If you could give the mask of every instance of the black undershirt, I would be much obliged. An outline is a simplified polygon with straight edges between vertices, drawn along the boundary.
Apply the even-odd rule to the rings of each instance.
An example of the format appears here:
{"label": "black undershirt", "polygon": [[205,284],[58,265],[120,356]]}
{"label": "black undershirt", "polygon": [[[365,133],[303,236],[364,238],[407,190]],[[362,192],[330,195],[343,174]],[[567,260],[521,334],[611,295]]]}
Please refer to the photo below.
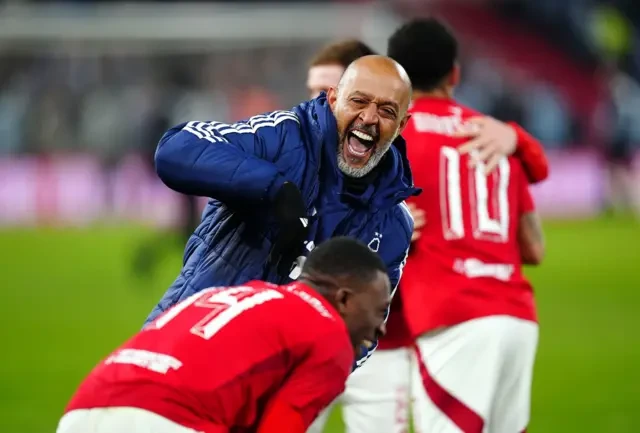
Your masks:
{"label": "black undershirt", "polygon": [[366,190],[369,185],[375,183],[384,166],[387,159],[386,155],[375,168],[370,172],[363,177],[357,178],[345,176],[344,181],[344,189],[351,194],[357,196],[363,194]]}

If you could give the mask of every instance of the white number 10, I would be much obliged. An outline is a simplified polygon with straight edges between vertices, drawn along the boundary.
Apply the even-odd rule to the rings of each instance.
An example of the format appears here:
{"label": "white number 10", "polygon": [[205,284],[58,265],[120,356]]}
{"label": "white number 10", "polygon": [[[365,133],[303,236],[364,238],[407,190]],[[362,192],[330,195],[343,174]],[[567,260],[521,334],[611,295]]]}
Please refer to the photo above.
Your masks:
{"label": "white number 10", "polygon": [[[469,201],[471,212],[472,235],[475,239],[502,242],[508,241],[509,225],[509,211],[508,190],[510,174],[510,166],[507,158],[502,158],[499,162],[496,175],[490,176],[491,184],[488,183],[488,178],[484,173],[485,166],[479,162],[473,170],[466,167],[460,167],[460,155],[456,148],[442,147],[440,161],[440,192],[443,227],[445,239],[451,240],[463,238],[465,234],[462,199],[461,176],[465,175],[469,176]],[[489,189],[490,185],[492,191],[496,191],[490,202]],[[493,211],[494,218],[490,217],[489,208]]]}

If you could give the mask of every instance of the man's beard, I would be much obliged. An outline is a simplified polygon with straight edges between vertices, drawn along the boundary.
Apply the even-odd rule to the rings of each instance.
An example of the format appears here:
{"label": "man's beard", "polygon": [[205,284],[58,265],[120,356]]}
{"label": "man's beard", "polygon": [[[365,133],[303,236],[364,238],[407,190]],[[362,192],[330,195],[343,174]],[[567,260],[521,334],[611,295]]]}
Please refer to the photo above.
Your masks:
{"label": "man's beard", "polygon": [[353,167],[345,160],[344,151],[345,140],[341,140],[338,149],[337,155],[338,167],[347,176],[355,178],[360,178],[365,176],[371,172],[380,162],[386,153],[390,148],[392,142],[387,143],[386,146],[377,149],[373,149],[371,156],[365,165],[359,168]]}

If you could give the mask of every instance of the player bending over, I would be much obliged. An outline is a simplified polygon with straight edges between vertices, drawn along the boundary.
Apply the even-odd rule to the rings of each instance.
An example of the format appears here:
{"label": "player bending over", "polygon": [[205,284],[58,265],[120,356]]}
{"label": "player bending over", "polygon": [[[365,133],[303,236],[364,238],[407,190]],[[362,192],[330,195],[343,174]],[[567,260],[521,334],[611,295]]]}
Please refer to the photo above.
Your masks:
{"label": "player bending over", "polygon": [[346,237],[336,237],[322,244],[309,255],[298,281],[282,287],[257,280],[235,287],[205,289],[171,308],[99,364],[84,381],[68,405],[56,433],[195,433],[257,432],[262,433],[303,433],[320,411],[342,392],[353,363],[356,350],[364,340],[372,341],[385,332],[384,319],[390,299],[390,283],[384,262],[364,244]]}

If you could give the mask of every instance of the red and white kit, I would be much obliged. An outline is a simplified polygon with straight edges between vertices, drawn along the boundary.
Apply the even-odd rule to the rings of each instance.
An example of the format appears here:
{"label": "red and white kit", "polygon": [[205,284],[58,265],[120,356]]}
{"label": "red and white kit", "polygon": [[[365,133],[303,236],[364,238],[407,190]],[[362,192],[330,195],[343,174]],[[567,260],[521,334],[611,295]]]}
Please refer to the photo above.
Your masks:
{"label": "red and white kit", "polygon": [[304,432],[321,410],[342,392],[353,363],[353,348],[344,322],[330,304],[311,289],[298,282],[284,287],[256,281],[239,287],[207,289],[174,306],[99,364],[82,384],[68,406],[58,428],[58,433],[106,433],[121,432],[187,433],[268,432],[281,430]]}
{"label": "red and white kit", "polygon": [[[415,430],[420,433],[521,433],[529,422],[532,373],[538,338],[538,330],[532,287],[522,274],[518,237],[519,219],[524,214],[535,210],[528,188],[529,183],[519,159],[512,157],[503,159],[494,173],[486,177],[482,165],[473,169],[468,167],[469,157],[460,155],[456,148],[468,139],[451,136],[466,120],[481,114],[448,99],[422,98],[414,102],[411,111],[413,116],[403,135],[406,139],[415,183],[425,191],[410,201],[426,212],[427,224],[421,229],[421,237],[414,243],[400,283],[387,328],[389,335],[381,340],[379,350],[349,378],[346,391],[340,398],[349,433],[403,433],[408,431],[409,406],[411,399]],[[319,433],[324,413],[309,432]],[[515,126],[520,137],[526,133]]]}

